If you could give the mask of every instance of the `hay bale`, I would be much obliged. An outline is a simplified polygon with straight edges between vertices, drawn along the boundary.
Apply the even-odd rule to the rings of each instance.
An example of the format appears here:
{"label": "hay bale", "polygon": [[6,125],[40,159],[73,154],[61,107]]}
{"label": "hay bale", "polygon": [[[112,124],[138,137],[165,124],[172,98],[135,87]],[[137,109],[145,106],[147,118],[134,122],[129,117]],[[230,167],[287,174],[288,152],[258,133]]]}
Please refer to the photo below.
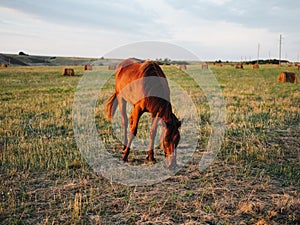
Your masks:
{"label": "hay bale", "polygon": [[74,76],[75,75],[74,70],[75,69],[69,68],[64,68],[62,72],[63,77],[64,76],[66,75],[70,76]]}
{"label": "hay bale", "polygon": [[298,65],[298,71],[300,71],[300,65]]}
{"label": "hay bale", "polygon": [[218,67],[222,67],[224,65],[220,63],[216,63],[215,66]]}
{"label": "hay bale", "polygon": [[115,70],[116,68],[116,66],[112,64],[108,66],[108,70]]}
{"label": "hay bale", "polygon": [[0,66],[3,68],[7,68],[8,67],[6,63],[5,65],[4,63]]}
{"label": "hay bale", "polygon": [[296,79],[296,74],[293,72],[281,72],[278,77],[278,82],[285,82],[296,83],[297,77]]}
{"label": "hay bale", "polygon": [[186,65],[180,65],[179,67],[180,71],[181,69],[182,71],[187,69]]}
{"label": "hay bale", "polygon": [[84,65],[84,70],[92,70],[92,65],[91,64],[88,64]]}
{"label": "hay bale", "polygon": [[207,70],[208,68],[208,64],[202,64],[202,70]]}
{"label": "hay bale", "polygon": [[259,65],[257,63],[253,65],[253,69],[259,69]]}
{"label": "hay bale", "polygon": [[243,64],[237,64],[235,68],[238,69],[243,69]]}

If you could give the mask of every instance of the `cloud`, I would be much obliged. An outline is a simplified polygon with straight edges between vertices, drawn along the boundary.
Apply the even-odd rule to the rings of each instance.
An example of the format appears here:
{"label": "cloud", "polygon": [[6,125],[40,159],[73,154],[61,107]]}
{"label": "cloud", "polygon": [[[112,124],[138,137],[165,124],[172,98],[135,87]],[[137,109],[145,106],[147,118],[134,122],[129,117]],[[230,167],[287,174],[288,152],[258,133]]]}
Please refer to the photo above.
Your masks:
{"label": "cloud", "polygon": [[244,27],[269,29],[270,31],[279,32],[293,32],[298,23],[297,19],[300,15],[300,2],[291,0],[284,1],[280,0],[274,1],[268,0],[264,1],[256,0],[251,0],[242,2],[237,0],[201,0],[193,1],[188,3],[183,1],[175,1],[168,0],[169,5],[174,7],[175,9],[188,12],[198,18],[217,22],[218,21],[224,21],[243,25]]}
{"label": "cloud", "polygon": [[159,28],[156,22],[161,17],[172,12],[172,15],[175,19],[180,12],[186,12],[192,15],[199,20],[222,21],[239,24],[245,27],[254,28],[261,28],[276,32],[293,32],[298,23],[297,19],[300,11],[300,2],[291,0],[272,0],[261,1],[259,0],[251,0],[243,2],[236,0],[197,0],[189,2],[168,0],[162,1],[147,1],[133,0],[126,3],[120,0],[110,1],[99,1],[93,0],[85,2],[78,0],[53,0],[46,3],[36,0],[21,0],[17,1],[5,0],[1,0],[0,5],[25,13],[42,20],[55,23],[76,26],[88,26],[100,29],[116,30],[120,31],[141,33],[144,32],[147,34],[147,27],[154,29],[154,25]]}
{"label": "cloud", "polygon": [[211,55],[209,59],[220,57],[226,58],[226,54],[230,54],[232,58],[239,59],[242,57],[250,58],[256,56],[257,48],[257,44],[260,43],[266,49],[271,49],[277,46],[276,41],[280,34],[278,34],[262,28],[254,28],[244,27],[243,25],[235,23],[223,21],[214,21],[201,19],[194,15],[186,12],[188,11],[181,11],[177,13],[178,17],[175,18],[171,16],[166,15],[159,20],[162,25],[169,28],[170,38],[165,40],[183,45],[198,53],[199,57],[206,58],[207,60],[207,55]]}
{"label": "cloud", "polygon": [[81,1],[73,1],[63,0],[65,1],[53,0],[46,3],[37,0],[17,1],[4,0],[0,2],[0,6],[6,7],[30,15],[30,16],[40,20],[58,24],[64,24],[68,26],[81,27],[91,27],[95,29],[102,29],[124,31],[136,31],[142,28],[146,24],[152,21],[151,14],[137,4],[125,3],[121,1],[88,1],[84,3]]}
{"label": "cloud", "polygon": [[[190,2],[175,0],[154,0],[150,1],[136,0],[125,2],[121,0],[107,1],[90,0],[85,2],[78,0],[53,0],[46,3],[35,0],[1,0],[0,5],[1,19],[0,23],[1,41],[7,43],[5,47],[15,49],[22,44],[37,50],[44,51],[59,52],[67,54],[89,54],[95,56],[103,54],[113,48],[134,42],[145,41],[164,41],[179,44],[209,58],[215,57],[222,53],[225,57],[238,59],[245,53],[255,56],[257,43],[261,42],[262,52],[277,48],[280,32],[284,37],[284,49],[294,55],[299,51],[299,34],[297,20],[300,10],[300,2],[291,0],[268,0],[264,1],[252,0],[243,2],[235,0],[195,0]],[[20,40],[23,35],[24,40]]]}
{"label": "cloud", "polygon": [[217,5],[223,5],[229,2],[231,2],[231,0],[209,0],[207,1]]}

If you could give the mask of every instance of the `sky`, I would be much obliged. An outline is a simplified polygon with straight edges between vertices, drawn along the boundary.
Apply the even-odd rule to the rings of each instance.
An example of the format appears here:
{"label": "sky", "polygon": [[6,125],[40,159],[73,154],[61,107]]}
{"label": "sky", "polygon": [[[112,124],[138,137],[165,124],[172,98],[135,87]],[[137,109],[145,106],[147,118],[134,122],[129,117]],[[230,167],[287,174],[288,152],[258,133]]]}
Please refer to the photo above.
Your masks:
{"label": "sky", "polygon": [[[111,51],[134,43],[153,42],[169,43],[185,49],[193,53],[201,60],[227,60],[231,61],[250,60],[274,58],[279,58],[279,40],[282,33],[282,59],[293,61],[299,61],[300,49],[300,0],[189,0],[132,0],[128,1],[120,0],[105,1],[101,0],[52,0],[47,2],[38,0],[0,0],[0,53],[17,53],[21,51],[33,55],[94,57],[98,58],[108,55],[118,57],[118,55],[110,55]],[[153,46],[148,49],[146,45],[143,51],[149,53],[153,57],[160,58],[165,56]],[[170,58],[178,56],[170,54]]]}

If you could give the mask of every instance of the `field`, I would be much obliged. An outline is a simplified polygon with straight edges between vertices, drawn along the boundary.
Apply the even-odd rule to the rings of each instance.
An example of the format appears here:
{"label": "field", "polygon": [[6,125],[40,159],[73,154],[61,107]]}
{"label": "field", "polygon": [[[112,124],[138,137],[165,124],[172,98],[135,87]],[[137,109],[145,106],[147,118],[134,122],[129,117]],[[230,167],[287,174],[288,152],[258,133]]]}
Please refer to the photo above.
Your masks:
{"label": "field", "polygon": [[[247,66],[242,70],[237,70],[231,66],[216,67],[211,64],[210,69],[215,74],[223,93],[226,103],[226,132],[221,148],[212,164],[206,170],[198,171],[198,164],[205,151],[211,130],[210,111],[204,94],[185,73],[171,66],[164,66],[163,69],[168,79],[178,83],[193,98],[199,114],[200,133],[196,150],[189,162],[175,175],[164,181],[148,186],[129,186],[115,182],[94,172],[79,151],[75,140],[72,119],[74,95],[78,84],[84,72],[81,66],[74,67],[77,76],[71,77],[61,76],[62,66],[8,67],[0,70],[0,197],[0,224],[207,224],[211,225],[240,224],[300,224],[300,84],[278,83],[277,76],[281,70],[297,71],[294,67],[263,66],[255,70]],[[106,140],[111,132],[111,125],[105,119],[103,102],[113,93],[113,77],[102,88],[98,98],[95,113],[95,119],[99,136]],[[131,153],[129,164],[141,164],[139,159],[146,157],[145,151]],[[121,156],[118,140],[108,140],[112,155]],[[148,131],[142,127],[147,123],[145,118],[141,123],[139,136],[148,136]],[[161,150],[156,150],[158,159],[163,158]],[[103,66],[103,73],[113,73]],[[194,65],[187,67],[196,70],[200,65]]]}

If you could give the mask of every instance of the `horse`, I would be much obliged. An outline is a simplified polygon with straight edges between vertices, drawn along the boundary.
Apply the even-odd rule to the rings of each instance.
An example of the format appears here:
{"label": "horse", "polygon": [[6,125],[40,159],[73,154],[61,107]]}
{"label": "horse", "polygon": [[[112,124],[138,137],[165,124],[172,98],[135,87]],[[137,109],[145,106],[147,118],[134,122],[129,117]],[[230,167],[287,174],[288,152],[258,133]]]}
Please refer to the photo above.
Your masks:
{"label": "horse", "polygon": [[[181,123],[172,111],[172,106],[170,102],[170,89],[165,75],[159,65],[153,61],[145,61],[133,58],[122,60],[117,66],[115,74],[115,93],[106,101],[106,106],[108,117],[108,121],[111,121],[119,104],[122,121],[122,125],[124,129],[123,154],[122,161],[127,162],[132,142],[137,133],[138,125],[139,120],[143,113],[147,112],[151,114],[152,121],[150,131],[150,141],[146,161],[154,164],[156,161],[154,157],[154,142],[157,131],[157,126],[160,121],[162,125],[161,148],[164,150],[166,162],[166,167],[173,170],[176,166],[176,149],[180,140],[180,135],[179,128],[181,127]],[[130,116],[130,133],[127,138],[127,132],[128,120],[126,110],[127,101],[133,106]]]}

